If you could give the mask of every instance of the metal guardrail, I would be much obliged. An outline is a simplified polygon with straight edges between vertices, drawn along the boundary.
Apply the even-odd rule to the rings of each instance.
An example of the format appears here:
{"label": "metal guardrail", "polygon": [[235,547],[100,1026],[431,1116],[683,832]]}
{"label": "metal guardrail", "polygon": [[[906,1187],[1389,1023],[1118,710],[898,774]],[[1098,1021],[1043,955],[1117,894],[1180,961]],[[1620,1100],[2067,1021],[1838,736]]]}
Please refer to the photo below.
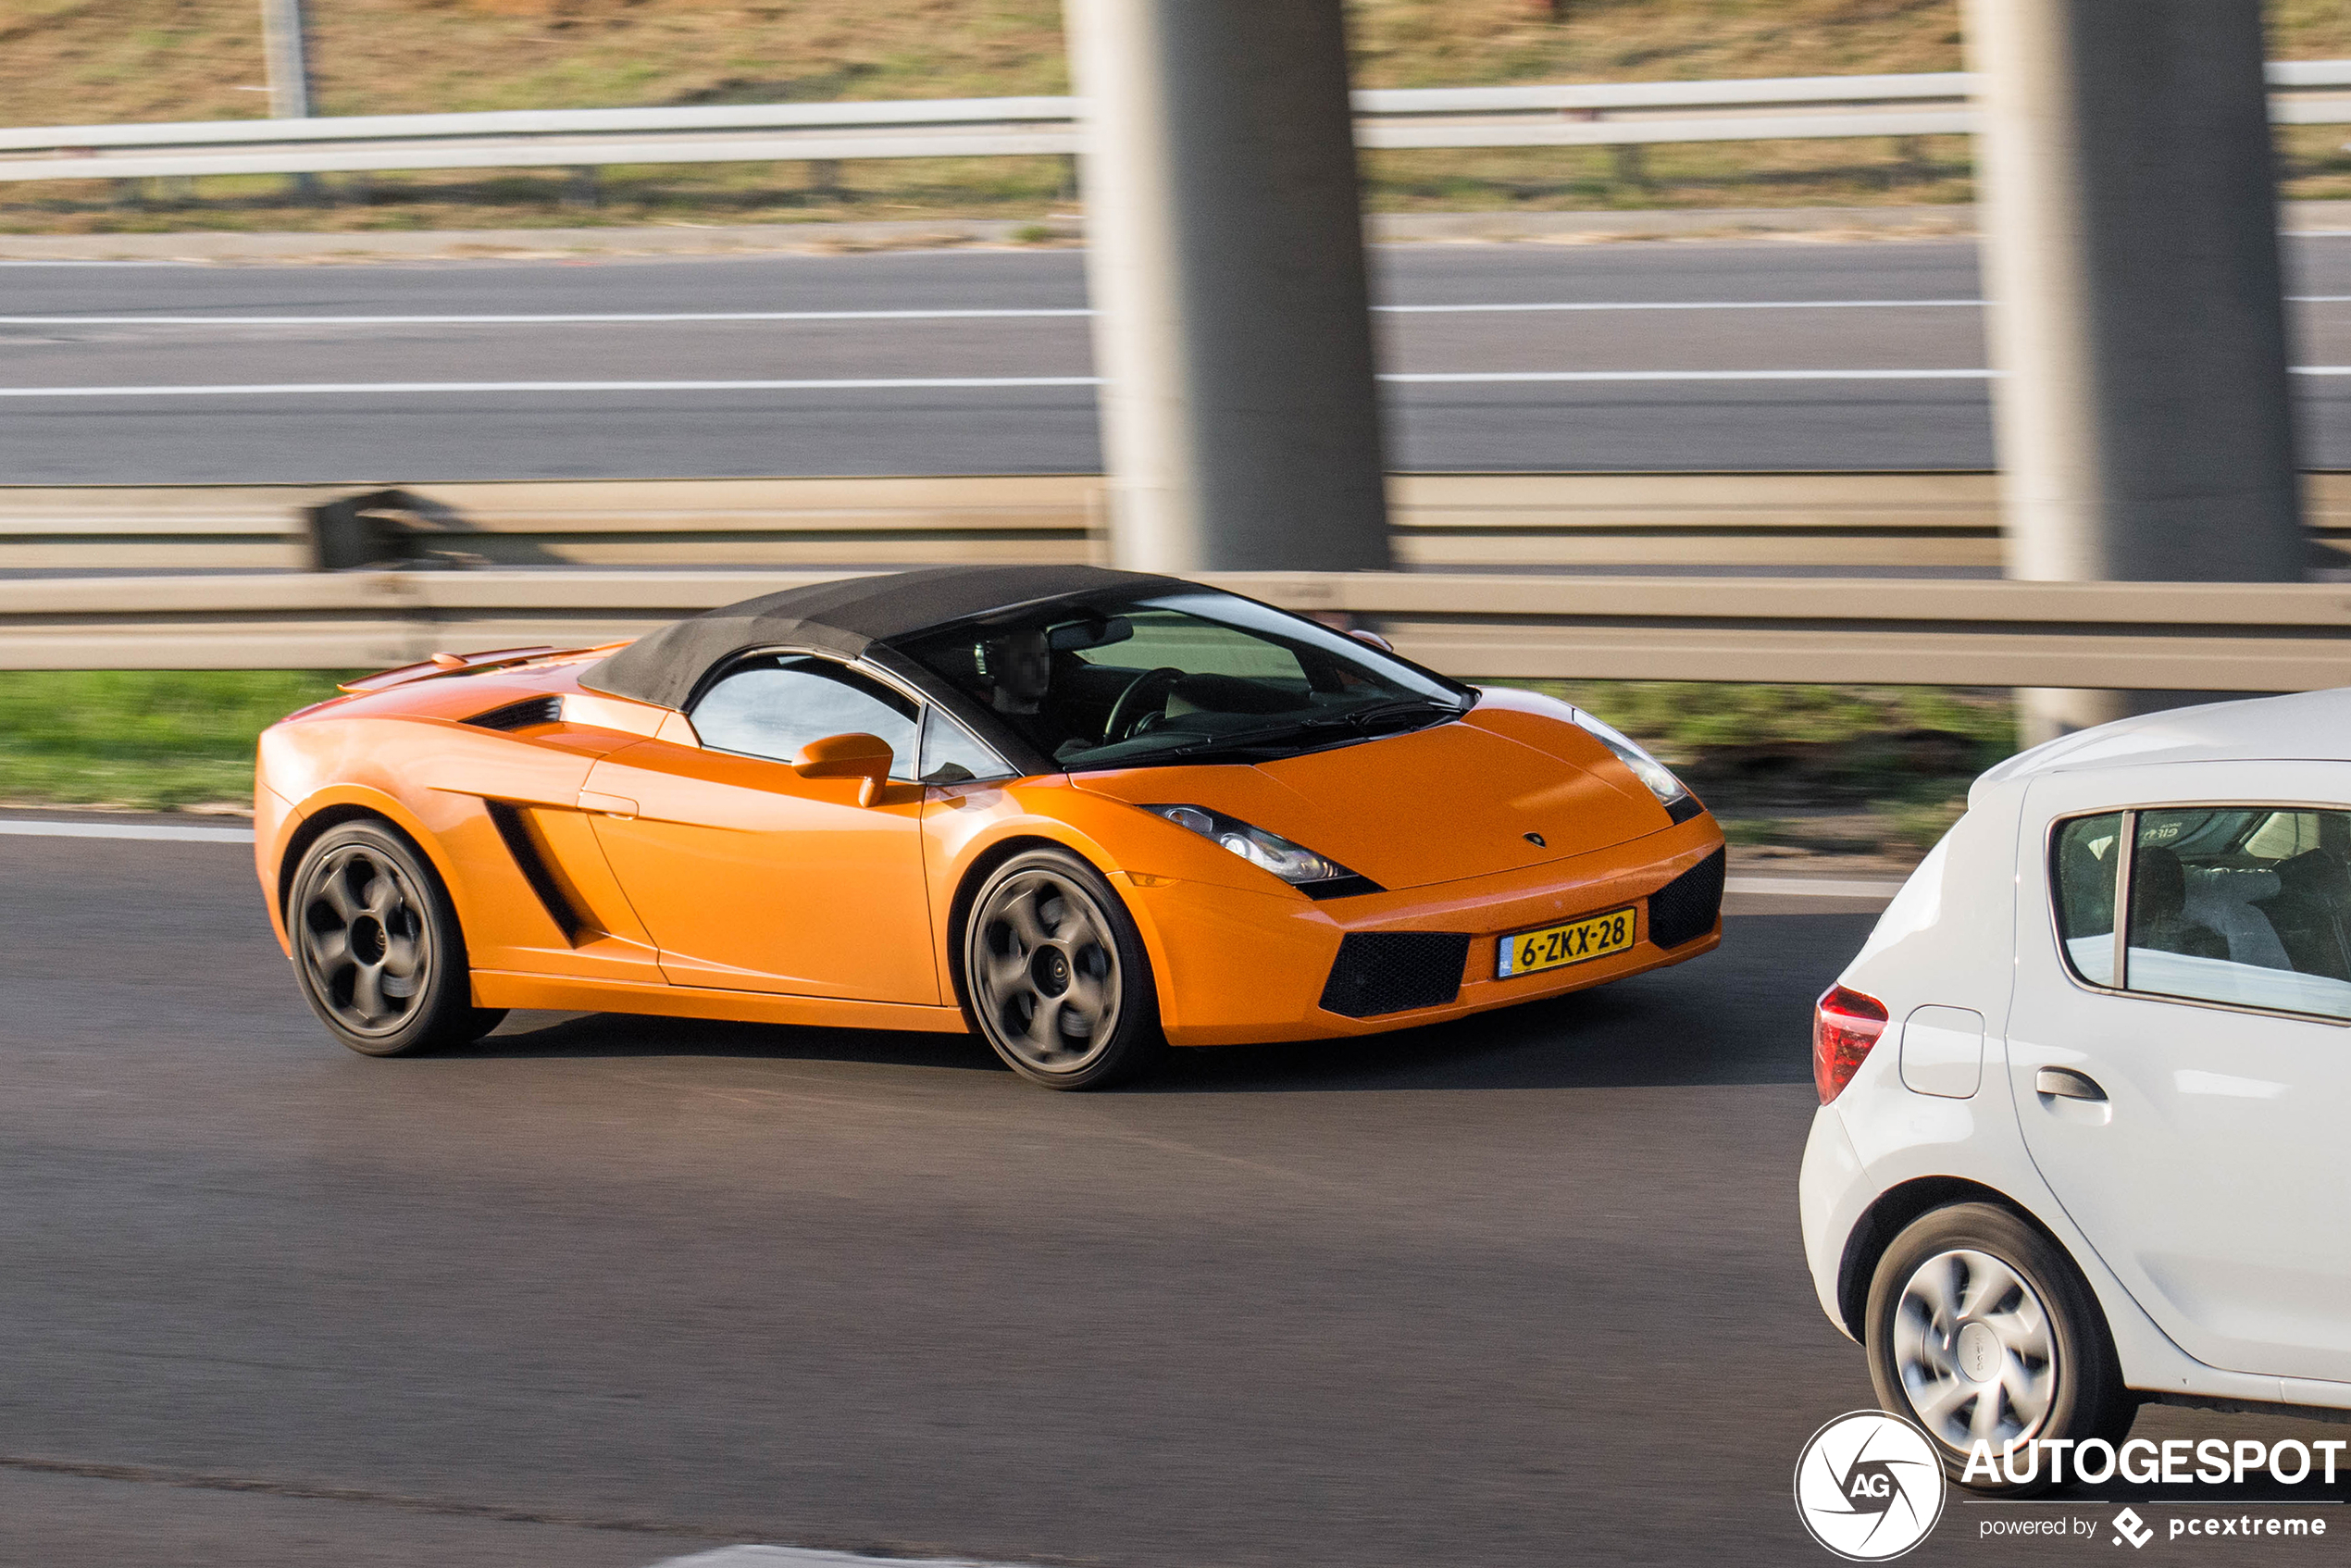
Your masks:
{"label": "metal guardrail", "polygon": [[[404,485],[425,547],[495,566],[652,566],[877,567],[945,562],[1042,563],[1102,559],[1101,479],[1088,475],[903,478],[527,481]],[[1390,477],[1392,541],[1400,565],[1424,569],[1724,568],[1996,569],[2002,560],[1995,476],[1972,472],[1839,473],[1400,474]],[[351,492],[351,487],[256,486],[0,488],[0,579],[15,571],[300,570],[312,563],[308,512]],[[2307,475],[2306,505],[2315,543],[2351,566],[2351,472]]]}
{"label": "metal guardrail", "polygon": [[[401,486],[424,546],[494,566],[879,566],[943,561],[1050,562],[1101,559],[1101,479],[1090,475],[482,482]],[[1877,474],[1399,474],[1390,480],[1395,547],[1402,563],[1420,567],[1643,566],[1995,566],[2000,554],[1992,477],[1970,472]],[[297,569],[311,564],[307,513],[347,487],[0,487],[0,570]]]}
{"label": "metal guardrail", "polygon": [[[933,562],[1049,562],[1091,558],[1101,480],[1094,476],[902,478],[482,482],[401,485],[426,545],[498,566],[882,566]],[[311,564],[308,512],[355,488],[296,486],[0,487],[0,570],[299,569]]]}
{"label": "metal guardrail", "polygon": [[[2331,584],[2065,584],[1872,579],[1595,578],[1423,573],[1306,574],[1212,574],[1205,580],[1299,610],[1346,615],[1380,627],[1408,656],[1469,678],[1610,678],[2279,691],[2351,685],[2351,589]],[[380,667],[453,650],[538,643],[583,646],[628,637],[690,612],[840,573],[480,571],[8,580],[0,584],[0,668]]]}
{"label": "metal guardrail", "polygon": [[[874,158],[1067,155],[1080,150],[1080,101],[1059,97],[695,106],[0,129],[0,180]],[[1354,94],[1362,146],[1379,149],[1590,145],[1968,133],[1974,128],[1967,73],[1362,91]],[[2273,117],[2280,123],[2351,123],[2351,61],[2272,63]]]}

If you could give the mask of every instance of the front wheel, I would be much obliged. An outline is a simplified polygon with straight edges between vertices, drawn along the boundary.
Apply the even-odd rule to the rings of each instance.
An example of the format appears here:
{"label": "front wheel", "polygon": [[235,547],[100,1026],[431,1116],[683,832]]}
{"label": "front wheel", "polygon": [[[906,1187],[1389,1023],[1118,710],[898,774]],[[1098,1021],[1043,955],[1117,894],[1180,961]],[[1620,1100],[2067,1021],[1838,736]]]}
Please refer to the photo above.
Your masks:
{"label": "front wheel", "polygon": [[1164,1050],[1149,959],[1132,919],[1105,878],[1077,856],[1054,849],[1016,855],[990,874],[974,900],[964,937],[962,960],[966,1002],[982,1034],[1006,1064],[1033,1082],[1062,1089],[1090,1089],[1134,1077],[1148,1069]]}
{"label": "front wheel", "polygon": [[2102,1313],[2085,1280],[2062,1251],[2011,1212],[1988,1203],[1959,1203],[1923,1214],[1897,1236],[1873,1274],[1865,1317],[1865,1343],[1872,1383],[1882,1409],[1915,1421],[1929,1435],[1949,1477],[1975,1491],[2021,1497],[2048,1488],[2048,1465],[2041,1462],[2026,1483],[1962,1478],[1977,1440],[1987,1440],[1996,1463],[2009,1447],[2034,1438],[2120,1441],[2134,1420],[2138,1401],[2125,1386]]}
{"label": "front wheel", "polygon": [[305,998],[328,1029],[351,1049],[367,1055],[389,1056],[468,1042],[496,1027],[504,1013],[473,1008],[465,943],[453,904],[430,864],[406,839],[379,821],[353,821],[330,828],[307,849],[297,868],[286,916],[296,972]]}

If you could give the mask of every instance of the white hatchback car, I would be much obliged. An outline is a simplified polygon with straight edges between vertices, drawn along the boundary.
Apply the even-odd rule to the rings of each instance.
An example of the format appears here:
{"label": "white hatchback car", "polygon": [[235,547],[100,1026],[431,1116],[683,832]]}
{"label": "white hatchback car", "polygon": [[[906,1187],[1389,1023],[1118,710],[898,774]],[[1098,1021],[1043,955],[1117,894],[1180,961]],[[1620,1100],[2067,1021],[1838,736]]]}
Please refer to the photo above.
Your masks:
{"label": "white hatchback car", "polygon": [[1906,884],[1816,1012],[1813,1066],[1821,1098],[1799,1178],[1802,1233],[1820,1300],[1834,1323],[1863,1344],[1880,1403],[1928,1430],[1958,1481],[1975,1438],[2121,1438],[2142,1402],[2351,1409],[2351,690],[2176,710],[2086,730],[2024,753],[1982,777],[1965,815]]}

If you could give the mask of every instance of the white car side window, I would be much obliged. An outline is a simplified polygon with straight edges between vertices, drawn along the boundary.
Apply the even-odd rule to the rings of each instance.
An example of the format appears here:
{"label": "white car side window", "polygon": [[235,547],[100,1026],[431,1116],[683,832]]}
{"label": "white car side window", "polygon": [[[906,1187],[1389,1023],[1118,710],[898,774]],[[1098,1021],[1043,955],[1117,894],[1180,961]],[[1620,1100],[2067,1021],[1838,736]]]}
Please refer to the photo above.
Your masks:
{"label": "white car side window", "polygon": [[[2123,989],[2153,994],[2351,1020],[2351,812],[2232,805],[2172,807],[2078,818],[2060,824],[2052,844],[2059,928],[2069,962],[2083,979],[2101,986],[2116,985],[2113,929],[2118,890],[2128,886]],[[2127,832],[2130,854],[2120,853]]]}
{"label": "white car side window", "polygon": [[2121,813],[2109,813],[2060,823],[2053,842],[2052,879],[2056,893],[2058,925],[2069,964],[2083,979],[2101,987],[2114,984],[2114,910],[2122,854]]}
{"label": "white car side window", "polygon": [[2351,1019],[2351,813],[2210,806],[2139,812],[2130,873],[2128,989]]}

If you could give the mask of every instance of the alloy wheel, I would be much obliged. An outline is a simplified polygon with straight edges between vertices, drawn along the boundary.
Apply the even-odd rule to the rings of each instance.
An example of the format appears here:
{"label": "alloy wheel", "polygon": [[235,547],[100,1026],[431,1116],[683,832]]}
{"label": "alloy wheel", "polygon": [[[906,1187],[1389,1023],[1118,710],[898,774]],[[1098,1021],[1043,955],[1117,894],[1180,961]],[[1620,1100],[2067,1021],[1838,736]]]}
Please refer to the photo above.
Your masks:
{"label": "alloy wheel", "polygon": [[1108,1047],[1117,1030],[1122,1002],[1120,966],[1109,918],[1088,892],[1071,878],[1047,868],[1023,871],[994,888],[976,918],[975,1002],[1005,1047],[1033,1067],[1058,1075],[1080,1069]]}
{"label": "alloy wheel", "polygon": [[365,1038],[390,1035],[406,1023],[430,983],[433,951],[423,896],[406,872],[368,844],[353,842],[333,851],[307,881],[297,923],[300,952],[317,996],[343,1028]]}

